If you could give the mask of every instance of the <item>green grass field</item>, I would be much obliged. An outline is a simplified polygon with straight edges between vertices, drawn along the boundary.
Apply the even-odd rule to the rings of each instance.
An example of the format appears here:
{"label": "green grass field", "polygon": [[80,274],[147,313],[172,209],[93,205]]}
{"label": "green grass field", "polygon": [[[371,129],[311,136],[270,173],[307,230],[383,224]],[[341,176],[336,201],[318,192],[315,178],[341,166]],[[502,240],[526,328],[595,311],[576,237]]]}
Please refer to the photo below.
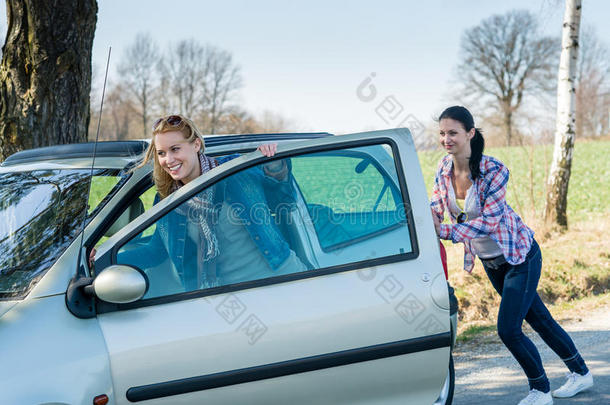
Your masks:
{"label": "green grass field", "polygon": [[[610,212],[610,141],[598,141],[594,142],[576,142],[568,198],[568,217],[570,222],[593,220],[599,215]],[[506,164],[511,173],[506,201],[523,217],[530,220],[537,220],[542,214],[546,192],[545,185],[552,157],[552,145],[532,147],[489,148],[484,152],[498,158]],[[325,159],[324,170],[320,170],[321,163],[318,158],[300,159],[301,163],[294,166],[295,173],[311,179],[311,184],[316,182],[315,176],[327,179],[318,183],[327,185],[325,189],[311,190],[311,198],[315,199],[313,194],[323,194],[325,200],[342,199],[351,192],[358,192],[362,190],[347,190],[333,186],[328,180],[328,176],[335,177],[342,173],[353,170],[353,166],[342,159],[337,159],[338,166],[329,167],[329,162]],[[439,150],[418,153],[427,188],[430,193],[438,162],[445,154]],[[120,178],[109,176],[105,177],[95,176],[93,182],[89,204],[92,210],[112,188]],[[368,169],[364,174],[368,183],[378,183],[377,179],[367,177]]]}
{"label": "green grass field", "polygon": [[117,176],[95,176],[92,178],[91,189],[88,204],[88,214],[90,214],[99,204],[103,199],[112,189],[116,185],[121,178]]}
{"label": "green grass field", "polygon": [[[570,223],[586,220],[594,220],[598,215],[610,212],[610,141],[576,142],[573,157],[573,164],[568,193],[568,219]],[[539,220],[543,213],[546,191],[546,182],[552,159],[553,149],[552,144],[532,147],[489,148],[485,150],[485,154],[496,157],[506,164],[511,174],[508,186],[507,201],[520,215],[529,220]],[[419,153],[420,162],[428,190],[430,192],[438,162],[445,152],[440,151]]]}

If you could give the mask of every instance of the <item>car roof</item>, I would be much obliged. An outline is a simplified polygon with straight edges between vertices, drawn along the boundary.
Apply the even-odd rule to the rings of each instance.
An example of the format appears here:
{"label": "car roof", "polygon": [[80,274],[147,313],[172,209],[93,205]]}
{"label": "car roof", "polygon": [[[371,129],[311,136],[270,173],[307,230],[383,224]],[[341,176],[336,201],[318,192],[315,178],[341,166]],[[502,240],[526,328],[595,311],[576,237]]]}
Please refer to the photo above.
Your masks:
{"label": "car roof", "polygon": [[[92,142],[51,146],[21,151],[7,157],[0,166],[4,168],[27,164],[46,163],[70,163],[80,167],[86,163],[90,164],[95,150],[96,166],[104,166],[111,162],[112,158],[119,158],[121,167],[124,162],[134,160],[144,152],[149,144],[149,140],[131,140],[129,141],[101,141],[96,143]],[[209,152],[221,152],[225,150],[237,151],[241,149],[245,150],[263,142],[273,142],[292,141],[321,138],[333,135],[325,132],[315,133],[284,133],[260,134],[212,135],[204,136],[205,146]]]}
{"label": "car roof", "polygon": [[146,141],[113,141],[107,142],[97,142],[97,148],[94,142],[84,143],[59,145],[26,150],[18,152],[8,157],[2,164],[3,167],[27,163],[43,162],[54,160],[92,158],[95,149],[96,157],[100,158],[111,157],[135,157],[144,152],[148,145]]}

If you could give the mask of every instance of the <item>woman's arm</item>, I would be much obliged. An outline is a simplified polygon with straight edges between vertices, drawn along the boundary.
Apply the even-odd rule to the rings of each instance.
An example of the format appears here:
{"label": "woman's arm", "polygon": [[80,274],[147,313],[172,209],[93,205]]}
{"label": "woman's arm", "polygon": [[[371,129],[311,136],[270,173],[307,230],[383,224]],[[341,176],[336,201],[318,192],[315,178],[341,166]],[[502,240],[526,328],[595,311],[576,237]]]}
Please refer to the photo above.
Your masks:
{"label": "woman's arm", "polygon": [[[435,226],[439,225],[443,222],[444,218],[444,208],[442,200],[442,192],[440,186],[441,177],[439,168],[435,177],[430,205],[432,213]],[[438,234],[438,228],[437,231]]]}
{"label": "woman's arm", "polygon": [[[261,165],[263,173],[268,177],[281,182],[286,181],[289,177],[290,168],[285,159],[278,160]],[[269,157],[274,156],[277,150],[277,143],[261,144],[257,148],[264,156]],[[218,163],[222,164],[240,156],[240,154],[234,154],[226,156],[217,159]]]}
{"label": "woman's arm", "polygon": [[165,246],[159,233],[159,224],[157,223],[156,229],[146,242],[138,243],[136,238],[126,243],[117,253],[117,264],[123,264],[134,265],[144,270],[154,267],[165,260],[168,256]]}
{"label": "woman's arm", "polygon": [[[288,165],[284,159],[267,163],[262,165],[263,171],[267,177],[271,177],[279,181],[284,181],[288,179],[289,169]],[[277,145],[278,144],[274,143],[260,145],[257,149],[265,156],[270,157],[274,156],[277,150]]]}

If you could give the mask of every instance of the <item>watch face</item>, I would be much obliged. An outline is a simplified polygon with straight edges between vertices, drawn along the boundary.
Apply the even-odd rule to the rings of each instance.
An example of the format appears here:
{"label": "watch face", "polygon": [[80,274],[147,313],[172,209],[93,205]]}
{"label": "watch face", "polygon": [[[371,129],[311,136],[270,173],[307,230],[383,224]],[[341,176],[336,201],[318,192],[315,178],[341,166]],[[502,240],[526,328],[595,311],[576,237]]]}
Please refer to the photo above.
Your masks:
{"label": "watch face", "polygon": [[457,223],[462,223],[468,220],[468,216],[467,213],[462,211],[457,217]]}

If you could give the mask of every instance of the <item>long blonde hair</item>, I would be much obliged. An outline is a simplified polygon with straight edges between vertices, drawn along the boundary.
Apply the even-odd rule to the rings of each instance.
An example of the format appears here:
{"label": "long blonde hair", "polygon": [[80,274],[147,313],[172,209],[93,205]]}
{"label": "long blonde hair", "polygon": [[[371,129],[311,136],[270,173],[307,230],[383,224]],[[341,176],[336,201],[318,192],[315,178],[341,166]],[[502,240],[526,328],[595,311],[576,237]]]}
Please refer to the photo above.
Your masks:
{"label": "long blonde hair", "polygon": [[[189,143],[193,143],[196,139],[200,139],[201,143],[200,153],[204,153],[204,140],[202,135],[195,125],[190,119],[178,114],[174,114],[163,117],[157,120],[153,127],[151,141],[149,146],[141,163],[135,169],[142,167],[152,161],[153,163],[153,178],[157,191],[162,199],[171,194],[174,181],[170,175],[163,169],[159,163],[156,151],[155,140],[155,136],[163,133],[176,131],[182,133],[184,137]],[[173,124],[167,121],[177,121],[175,117],[180,118],[179,123]]]}

